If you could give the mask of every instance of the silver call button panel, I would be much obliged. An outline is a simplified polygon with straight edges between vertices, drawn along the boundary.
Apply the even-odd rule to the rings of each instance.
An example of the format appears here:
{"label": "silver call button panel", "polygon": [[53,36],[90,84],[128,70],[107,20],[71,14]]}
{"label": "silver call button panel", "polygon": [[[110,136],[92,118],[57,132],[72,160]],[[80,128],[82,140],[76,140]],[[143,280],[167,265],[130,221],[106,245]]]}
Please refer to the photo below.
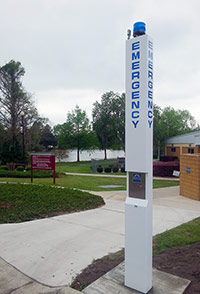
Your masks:
{"label": "silver call button panel", "polygon": [[145,199],[145,173],[129,172],[129,197],[134,198]]}

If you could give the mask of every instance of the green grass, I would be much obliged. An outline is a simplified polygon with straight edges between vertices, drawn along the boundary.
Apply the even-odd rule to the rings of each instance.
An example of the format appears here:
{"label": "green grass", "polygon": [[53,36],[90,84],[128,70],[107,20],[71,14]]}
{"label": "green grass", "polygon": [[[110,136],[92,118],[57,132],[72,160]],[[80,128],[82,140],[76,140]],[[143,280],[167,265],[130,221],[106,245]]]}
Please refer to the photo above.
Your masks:
{"label": "green grass", "polygon": [[72,212],[96,208],[104,204],[104,201],[101,197],[84,192],[67,188],[58,188],[47,186],[17,184],[8,184],[0,183],[0,223],[19,222],[48,217],[60,212],[66,212],[70,213]]}
{"label": "green grass", "polygon": [[[76,173],[92,173],[91,166],[91,161],[83,161],[79,162],[61,162],[60,165],[60,172],[65,173],[63,172]],[[106,160],[98,160],[98,164],[105,168],[105,167],[109,167],[109,165],[114,163],[118,160],[114,159],[110,159]],[[59,163],[56,163],[56,171],[59,172]],[[117,175],[123,173],[114,173]],[[122,174],[125,175],[125,173]]]}
{"label": "green grass", "polygon": [[[56,179],[56,186],[61,186],[71,188],[75,188],[83,190],[97,191],[110,190],[119,190],[120,188],[106,189],[101,188],[98,186],[105,185],[109,185],[113,184],[118,185],[124,185],[124,188],[121,188],[123,190],[125,190],[126,180],[127,179],[119,178],[97,177],[83,176],[75,176],[69,175],[67,176],[63,176],[59,178]],[[39,184],[48,185],[52,185],[53,183],[53,179],[51,178],[34,178],[32,183]],[[0,181],[7,182],[29,183],[30,183],[30,179],[4,178],[0,178]]]}
{"label": "green grass", "polygon": [[198,242],[200,242],[200,217],[189,222],[172,229],[164,232],[154,237],[154,246],[153,251],[154,255],[176,247],[181,247],[192,244]]}
{"label": "green grass", "polygon": [[[81,176],[75,176],[69,175],[67,176],[63,176],[59,178],[56,179],[56,185],[71,188],[75,188],[83,190],[98,191],[121,190],[125,190],[126,188],[126,179],[124,178],[101,177]],[[153,188],[159,188],[164,187],[175,186],[179,185],[179,182],[177,181],[153,180]],[[22,178],[24,179],[16,178],[0,178],[0,181],[5,182],[30,183],[30,179]],[[54,184],[53,183],[53,179],[51,178],[35,178],[34,177],[33,182],[37,184],[50,185]],[[102,188],[98,186],[103,186],[105,185],[121,185],[124,187],[112,188]]]}
{"label": "green grass", "polygon": [[83,161],[78,163],[76,162],[61,162],[60,165],[60,171],[59,168],[59,163],[56,163],[56,171],[58,172],[65,173],[63,172],[76,173],[90,173],[92,172],[90,168],[91,164],[91,161]]}
{"label": "green grass", "polygon": [[154,190],[156,188],[161,188],[175,186],[179,186],[180,182],[179,181],[171,180],[153,180],[153,186]]}

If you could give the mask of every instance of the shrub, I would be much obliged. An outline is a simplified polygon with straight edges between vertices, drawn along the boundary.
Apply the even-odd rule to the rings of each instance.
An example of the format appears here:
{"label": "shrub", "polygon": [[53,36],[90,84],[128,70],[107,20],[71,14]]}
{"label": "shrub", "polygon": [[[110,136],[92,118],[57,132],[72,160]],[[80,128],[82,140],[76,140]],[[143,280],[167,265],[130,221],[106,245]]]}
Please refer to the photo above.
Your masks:
{"label": "shrub", "polygon": [[125,167],[121,167],[121,172],[124,173],[125,173]]}
{"label": "shrub", "polygon": [[24,171],[24,167],[22,166],[17,166],[16,170],[19,171]]}
{"label": "shrub", "polygon": [[119,171],[119,168],[115,166],[114,168],[113,166],[113,172],[116,173]]}
{"label": "shrub", "polygon": [[160,161],[163,162],[167,162],[174,161],[178,160],[178,157],[174,156],[160,156]]}
{"label": "shrub", "polygon": [[[14,171],[6,170],[1,170],[0,168],[0,177],[4,177],[19,178],[30,178],[31,176],[31,172],[29,171],[24,172],[15,170]],[[36,178],[46,178],[53,177],[53,171],[39,170],[34,170],[33,173],[33,177]],[[56,172],[56,177],[58,177],[58,175]]]}
{"label": "shrub", "polygon": [[31,170],[31,166],[27,166],[26,169],[26,171],[30,171]]}
{"label": "shrub", "polygon": [[109,167],[105,167],[107,168],[104,168],[105,173],[111,173],[111,168]]}
{"label": "shrub", "polygon": [[153,165],[153,176],[166,177],[172,177],[174,169],[175,170],[180,171],[180,166],[179,162],[174,161],[168,162],[163,162],[159,161],[161,162],[154,162]]}
{"label": "shrub", "polygon": [[0,165],[0,169],[3,170],[8,170],[8,167],[6,165],[2,165],[1,167]]}
{"label": "shrub", "polygon": [[7,165],[7,169],[13,171],[15,168],[15,163],[11,162],[10,162],[5,165]]}
{"label": "shrub", "polygon": [[103,171],[103,170],[102,166],[98,166],[97,168],[97,172],[102,173]]}

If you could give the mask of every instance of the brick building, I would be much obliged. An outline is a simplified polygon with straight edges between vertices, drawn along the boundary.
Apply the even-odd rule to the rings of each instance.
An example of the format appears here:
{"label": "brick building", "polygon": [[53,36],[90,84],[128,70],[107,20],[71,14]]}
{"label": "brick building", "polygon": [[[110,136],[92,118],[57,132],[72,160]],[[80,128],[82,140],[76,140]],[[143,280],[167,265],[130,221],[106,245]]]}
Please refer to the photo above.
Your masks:
{"label": "brick building", "polygon": [[200,131],[196,131],[194,132],[172,137],[166,140],[165,149],[165,155],[170,156],[177,156],[180,160],[180,156],[183,154],[200,154]]}
{"label": "brick building", "polygon": [[180,160],[180,195],[191,198],[195,200],[200,200],[200,131],[197,131],[189,133],[169,138],[166,142],[165,149],[165,154],[169,156],[177,156]]}
{"label": "brick building", "polygon": [[200,154],[182,154],[180,158],[180,195],[200,201]]}

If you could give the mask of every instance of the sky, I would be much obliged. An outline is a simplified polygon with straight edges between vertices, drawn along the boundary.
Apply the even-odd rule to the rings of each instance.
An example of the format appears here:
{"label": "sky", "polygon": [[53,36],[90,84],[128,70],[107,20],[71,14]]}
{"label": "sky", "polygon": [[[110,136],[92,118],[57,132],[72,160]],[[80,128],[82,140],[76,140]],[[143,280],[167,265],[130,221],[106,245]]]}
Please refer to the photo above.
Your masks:
{"label": "sky", "polygon": [[52,126],[56,124],[65,122],[67,113],[73,110],[77,104],[91,118],[91,113],[94,101],[101,101],[101,94],[110,91],[121,93],[125,91],[125,42],[128,29],[132,29],[134,23],[138,21],[145,21],[147,33],[154,39],[154,103],[162,108],[170,106],[176,109],[188,109],[198,122],[200,122],[200,2],[199,0],[115,0],[0,0],[0,33],[1,37],[0,58],[0,66],[4,65],[11,60],[20,61],[26,72],[22,82],[27,92],[32,93],[35,104],[41,116],[49,118]]}

